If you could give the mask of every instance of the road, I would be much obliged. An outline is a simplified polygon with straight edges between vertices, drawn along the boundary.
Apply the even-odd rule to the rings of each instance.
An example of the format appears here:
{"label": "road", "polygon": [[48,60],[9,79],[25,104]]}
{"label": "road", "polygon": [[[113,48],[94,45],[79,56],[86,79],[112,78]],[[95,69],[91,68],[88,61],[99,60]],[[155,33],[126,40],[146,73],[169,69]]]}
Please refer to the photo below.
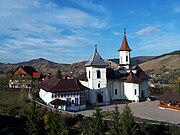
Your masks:
{"label": "road", "polygon": [[[159,101],[157,100],[153,101],[148,101],[136,103],[129,103],[131,109],[134,115],[135,116],[148,119],[161,121],[166,122],[174,123],[176,124],[180,123],[180,111],[171,110],[167,109],[160,109],[159,106]],[[113,111],[114,109],[114,105],[110,105],[109,106],[105,106],[99,107],[104,111]],[[83,110],[85,111],[80,111],[77,113],[81,114],[86,115],[88,116],[93,114],[94,110]],[[124,105],[125,104],[118,104],[119,110],[121,112],[123,111]]]}

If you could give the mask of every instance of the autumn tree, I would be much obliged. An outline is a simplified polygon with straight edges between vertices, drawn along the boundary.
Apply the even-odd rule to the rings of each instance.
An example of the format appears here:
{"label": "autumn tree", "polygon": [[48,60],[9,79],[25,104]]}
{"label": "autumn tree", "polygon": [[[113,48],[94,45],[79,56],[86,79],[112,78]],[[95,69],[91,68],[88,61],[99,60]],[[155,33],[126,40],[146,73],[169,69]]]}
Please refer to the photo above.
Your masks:
{"label": "autumn tree", "polygon": [[62,75],[62,73],[60,69],[58,69],[56,73],[56,77],[57,79],[61,79]]}
{"label": "autumn tree", "polygon": [[173,88],[174,92],[176,92],[180,93],[180,77],[179,77],[175,80],[175,84],[172,85],[172,90]]}

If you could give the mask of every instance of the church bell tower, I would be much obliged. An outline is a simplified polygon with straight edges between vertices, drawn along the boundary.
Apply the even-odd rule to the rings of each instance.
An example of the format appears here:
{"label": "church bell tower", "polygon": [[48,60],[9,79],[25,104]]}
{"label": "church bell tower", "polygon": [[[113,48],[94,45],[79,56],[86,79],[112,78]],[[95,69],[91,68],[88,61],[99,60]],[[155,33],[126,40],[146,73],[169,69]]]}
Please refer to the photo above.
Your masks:
{"label": "church bell tower", "polygon": [[126,36],[126,28],[124,28],[124,35],[122,43],[120,49],[118,50],[119,52],[119,66],[121,67],[125,67],[123,68],[129,69],[130,63],[130,51],[132,51],[129,46],[128,43]]}

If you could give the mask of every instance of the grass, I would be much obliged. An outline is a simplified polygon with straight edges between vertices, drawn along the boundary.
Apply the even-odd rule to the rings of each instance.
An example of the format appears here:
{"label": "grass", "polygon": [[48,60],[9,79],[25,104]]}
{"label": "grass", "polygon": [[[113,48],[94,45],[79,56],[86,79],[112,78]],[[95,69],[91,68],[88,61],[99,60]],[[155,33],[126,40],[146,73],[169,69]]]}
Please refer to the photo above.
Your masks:
{"label": "grass", "polygon": [[28,102],[29,104],[28,93],[26,90],[0,90],[0,114],[5,115],[18,115],[23,112],[23,109],[26,108],[27,104]]}

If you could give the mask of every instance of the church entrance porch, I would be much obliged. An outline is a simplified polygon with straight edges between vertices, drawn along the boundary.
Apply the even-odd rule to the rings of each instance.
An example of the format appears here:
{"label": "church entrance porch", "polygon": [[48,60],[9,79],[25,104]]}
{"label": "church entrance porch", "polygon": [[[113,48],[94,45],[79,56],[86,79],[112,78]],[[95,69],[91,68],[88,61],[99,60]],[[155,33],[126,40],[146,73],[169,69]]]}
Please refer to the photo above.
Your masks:
{"label": "church entrance porch", "polygon": [[96,98],[97,103],[102,103],[103,101],[103,95],[101,93],[97,93]]}

